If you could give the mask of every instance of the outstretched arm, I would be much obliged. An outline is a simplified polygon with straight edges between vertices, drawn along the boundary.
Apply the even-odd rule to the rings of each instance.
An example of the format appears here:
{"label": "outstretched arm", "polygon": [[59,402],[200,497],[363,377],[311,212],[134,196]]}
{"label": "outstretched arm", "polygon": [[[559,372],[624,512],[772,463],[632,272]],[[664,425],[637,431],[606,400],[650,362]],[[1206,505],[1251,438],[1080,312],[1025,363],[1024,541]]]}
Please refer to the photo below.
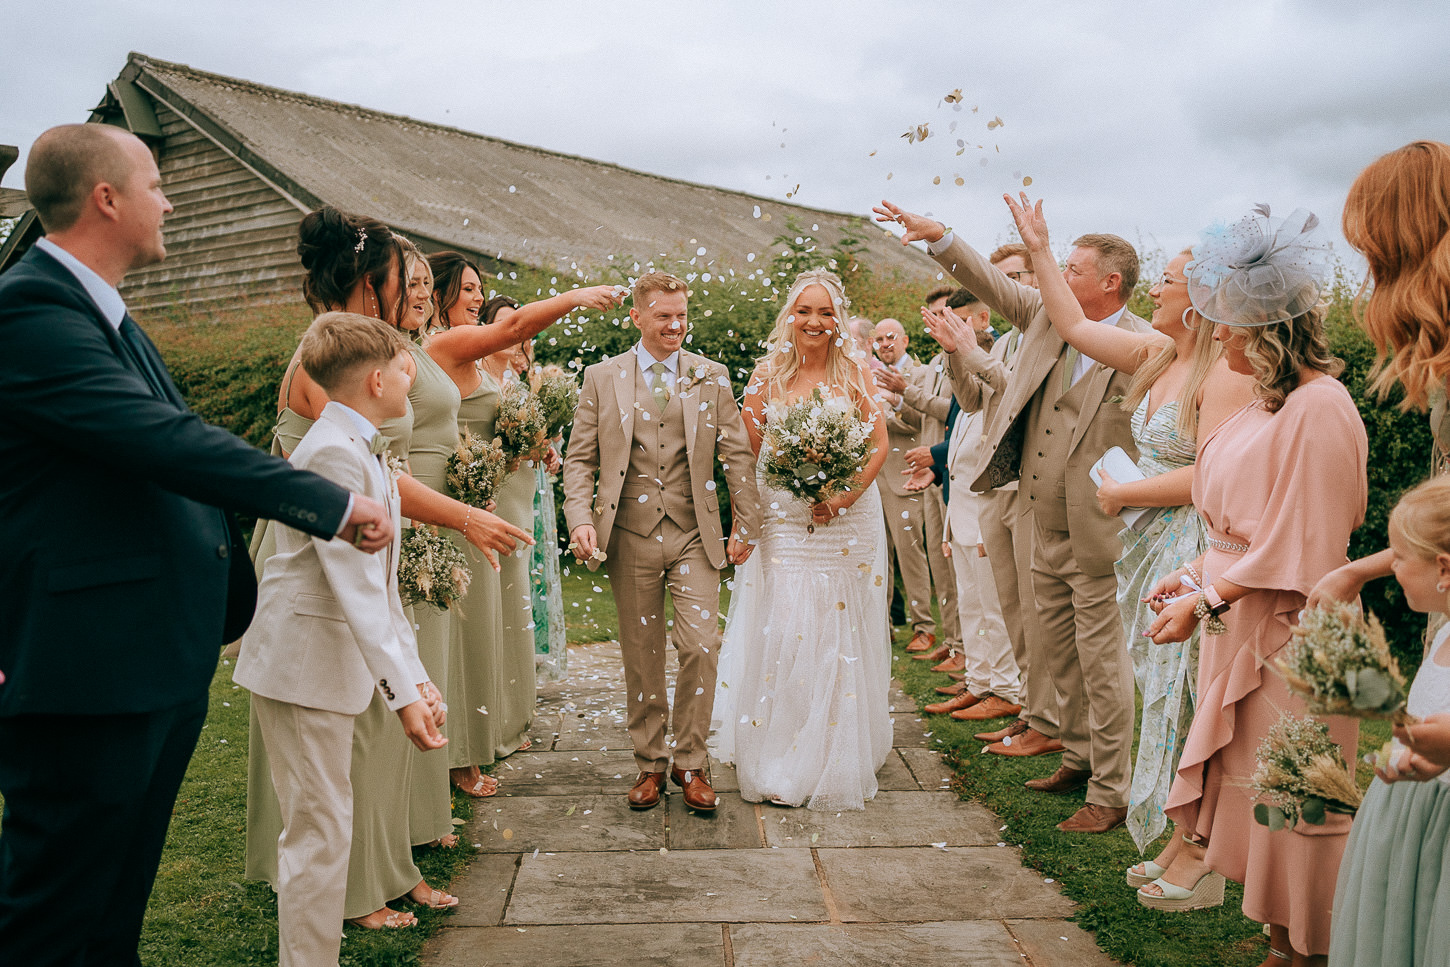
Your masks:
{"label": "outstretched arm", "polygon": [[1061,272],[1050,250],[1048,231],[1040,199],[1033,205],[1022,192],[1020,204],[1009,195],[1003,196],[1013,216],[1021,236],[1029,251],[1041,294],[1051,322],[1063,340],[1087,357],[1122,372],[1133,373],[1152,351],[1168,342],[1167,337],[1154,333],[1135,333],[1112,326],[1099,325],[1087,319]]}
{"label": "outstretched arm", "polygon": [[618,286],[600,285],[572,290],[550,298],[526,304],[509,314],[501,321],[485,325],[464,325],[433,334],[428,340],[427,352],[442,363],[455,365],[479,359],[529,339],[546,329],[570,312],[580,308],[606,311],[621,305],[623,296]]}

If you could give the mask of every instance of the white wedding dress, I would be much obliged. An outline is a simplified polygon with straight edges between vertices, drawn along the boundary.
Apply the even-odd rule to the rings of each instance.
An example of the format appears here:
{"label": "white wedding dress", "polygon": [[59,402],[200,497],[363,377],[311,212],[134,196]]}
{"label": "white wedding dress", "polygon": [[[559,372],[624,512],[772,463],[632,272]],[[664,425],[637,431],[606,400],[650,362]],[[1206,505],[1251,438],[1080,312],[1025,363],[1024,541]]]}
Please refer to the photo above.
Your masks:
{"label": "white wedding dress", "polygon": [[877,792],[876,773],[890,752],[894,733],[888,705],[890,650],[887,611],[887,550],[882,503],[874,482],[843,515],[809,533],[810,505],[786,492],[771,487],[758,475],[764,521],[761,541],[747,562],[736,569],[719,665],[710,748],[717,759],[737,766],[741,795],[747,801],[775,800],[827,811],[861,809]]}

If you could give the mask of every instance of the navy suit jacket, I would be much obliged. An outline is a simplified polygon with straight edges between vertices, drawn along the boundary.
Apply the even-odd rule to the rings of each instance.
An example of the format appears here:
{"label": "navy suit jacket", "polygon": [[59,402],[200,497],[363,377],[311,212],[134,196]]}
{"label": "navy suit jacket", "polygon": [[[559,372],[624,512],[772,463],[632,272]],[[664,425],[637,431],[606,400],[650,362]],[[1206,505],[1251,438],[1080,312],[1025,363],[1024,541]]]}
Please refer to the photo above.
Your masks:
{"label": "navy suit jacket", "polygon": [[933,463],[934,482],[942,487],[943,502],[950,500],[950,477],[947,466],[947,459],[949,443],[953,433],[956,420],[960,417],[961,410],[957,400],[953,395],[949,409],[944,440],[929,447]]}
{"label": "navy suit jacket", "polygon": [[240,636],[255,606],[255,576],[231,510],[279,520],[320,537],[336,533],[346,512],[348,493],[320,477],[298,471],[194,415],[182,400],[153,345],[142,334],[140,344],[162,385],[156,386],[73,274],[52,256],[35,248],[0,278],[0,654],[0,716],[31,714],[96,715],[156,711],[205,697],[222,642]]}

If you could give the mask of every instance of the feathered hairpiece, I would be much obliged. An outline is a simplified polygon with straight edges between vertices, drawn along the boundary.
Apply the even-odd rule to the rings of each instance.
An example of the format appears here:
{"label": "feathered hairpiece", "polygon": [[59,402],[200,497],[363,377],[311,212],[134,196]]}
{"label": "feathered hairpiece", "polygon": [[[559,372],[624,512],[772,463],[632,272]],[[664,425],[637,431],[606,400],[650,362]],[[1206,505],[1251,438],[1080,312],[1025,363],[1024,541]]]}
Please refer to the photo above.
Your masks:
{"label": "feathered hairpiece", "polygon": [[1205,230],[1192,250],[1193,258],[1185,268],[1191,302],[1199,314],[1210,321],[1231,326],[1260,326],[1292,320],[1317,304],[1330,264],[1330,247],[1314,235],[1320,220],[1305,209],[1297,209],[1286,219],[1271,217],[1269,205],[1260,204],[1248,215],[1229,225],[1218,224]]}

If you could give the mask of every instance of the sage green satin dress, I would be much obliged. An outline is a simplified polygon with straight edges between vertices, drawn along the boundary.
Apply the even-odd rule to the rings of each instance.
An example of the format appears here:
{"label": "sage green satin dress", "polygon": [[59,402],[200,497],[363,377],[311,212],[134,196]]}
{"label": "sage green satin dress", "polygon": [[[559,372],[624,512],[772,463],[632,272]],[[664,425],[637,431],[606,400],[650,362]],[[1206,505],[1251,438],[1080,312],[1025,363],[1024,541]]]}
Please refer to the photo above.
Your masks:
{"label": "sage green satin dress", "polygon": [[[343,916],[348,919],[367,916],[412,890],[423,877],[413,860],[409,832],[409,794],[413,749],[396,714],[388,710],[382,697],[375,693],[368,708],[355,718],[350,771],[353,799],[354,825]],[[280,811],[257,718],[253,710],[250,723],[245,872],[246,878],[267,881],[275,889],[277,881],[277,842],[282,830]],[[274,430],[273,453],[294,452],[312,421],[284,407]],[[380,430],[394,453],[405,452],[413,430],[412,406],[405,417],[386,422]],[[252,548],[259,576],[267,558],[276,551],[269,521],[265,532],[260,524]]]}
{"label": "sage green satin dress", "polygon": [[[473,571],[473,583],[460,611],[452,617],[447,700],[450,710],[450,764],[456,768],[488,764],[517,750],[526,737],[534,706],[534,649],[529,574],[529,547],[521,546],[515,555],[500,558],[501,572],[495,573],[481,553],[455,536]],[[458,417],[459,428],[489,440],[496,436],[499,384],[485,372],[477,389],[462,400]],[[495,514],[530,531],[532,527],[533,470],[527,466],[505,478],[496,495]]]}
{"label": "sage green satin dress", "polygon": [[[408,450],[409,466],[413,477],[439,493],[446,493],[446,465],[458,441],[458,413],[461,396],[451,377],[420,346],[411,349],[417,371],[408,397],[415,417]],[[411,840],[416,846],[430,843],[452,833],[452,792],[448,776],[449,760],[448,748],[424,752],[410,746],[413,762],[409,821]],[[446,698],[448,694],[450,632],[452,612],[420,603],[411,608],[421,660],[433,683]],[[466,713],[464,709],[450,703],[449,718],[442,732],[451,739],[457,730],[454,723]],[[459,606],[466,609],[475,600],[480,574],[475,566],[469,593]]]}

